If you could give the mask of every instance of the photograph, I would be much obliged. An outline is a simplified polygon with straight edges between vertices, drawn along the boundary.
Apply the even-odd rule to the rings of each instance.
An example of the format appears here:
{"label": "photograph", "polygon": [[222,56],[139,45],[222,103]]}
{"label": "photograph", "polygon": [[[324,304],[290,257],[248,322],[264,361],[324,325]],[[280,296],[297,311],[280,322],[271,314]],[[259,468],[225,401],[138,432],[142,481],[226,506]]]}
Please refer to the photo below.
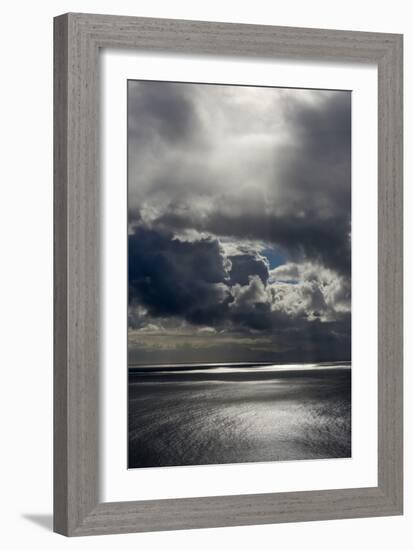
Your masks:
{"label": "photograph", "polygon": [[127,159],[128,181],[127,234],[128,252],[127,385],[128,469],[143,468],[351,458],[351,91],[206,83],[127,80]]}

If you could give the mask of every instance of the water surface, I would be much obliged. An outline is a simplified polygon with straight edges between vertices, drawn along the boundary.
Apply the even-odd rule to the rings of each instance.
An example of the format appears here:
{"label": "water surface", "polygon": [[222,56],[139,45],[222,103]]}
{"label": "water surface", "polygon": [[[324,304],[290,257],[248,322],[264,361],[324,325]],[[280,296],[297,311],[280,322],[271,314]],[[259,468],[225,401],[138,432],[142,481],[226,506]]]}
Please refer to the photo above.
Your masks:
{"label": "water surface", "polygon": [[128,468],[274,461],[351,457],[351,369],[349,364],[342,363],[303,365],[286,365],[239,363],[210,364],[160,365],[149,367],[130,367],[128,379],[128,423],[129,427]]}

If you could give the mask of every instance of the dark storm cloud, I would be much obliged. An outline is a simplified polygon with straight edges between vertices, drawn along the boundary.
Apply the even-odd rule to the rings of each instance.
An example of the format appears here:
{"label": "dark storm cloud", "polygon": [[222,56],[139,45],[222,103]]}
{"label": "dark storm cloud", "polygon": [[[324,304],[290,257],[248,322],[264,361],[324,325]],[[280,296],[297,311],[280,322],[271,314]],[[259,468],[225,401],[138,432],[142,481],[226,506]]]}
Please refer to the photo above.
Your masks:
{"label": "dark storm cloud", "polygon": [[295,104],[289,114],[297,139],[296,144],[285,148],[283,160],[279,165],[279,178],[284,183],[280,199],[286,206],[286,216],[280,216],[278,227],[276,219],[272,233],[274,239],[280,238],[287,247],[291,246],[296,251],[301,246],[306,257],[320,261],[327,266],[349,274],[351,257],[350,249],[351,183],[351,97],[349,93],[335,93],[321,105],[310,108],[306,105]]}
{"label": "dark storm cloud", "polygon": [[351,166],[346,162],[350,159],[351,125],[351,94],[347,92],[337,92],[329,96],[328,100],[317,106],[308,106],[298,102],[290,103],[288,115],[291,123],[295,125],[295,132],[300,141],[300,145],[306,150],[310,159],[318,159],[323,158],[326,164],[345,163],[348,170]]}
{"label": "dark storm cloud", "polygon": [[[142,360],[151,353],[146,346],[158,339],[173,324],[174,335],[181,335],[179,352],[171,343],[170,356],[230,356],[237,353],[266,360],[341,360],[350,358],[351,188],[351,93],[144,82],[130,82],[128,90],[128,141],[129,302],[130,328],[145,332],[145,340],[140,349]],[[264,253],[266,249],[280,254],[287,264],[271,270]],[[257,334],[255,343],[248,340],[248,334]],[[181,333],[180,322],[186,327],[185,337]],[[224,335],[229,335],[225,344],[221,343]]]}
{"label": "dark storm cloud", "polygon": [[[138,309],[143,306],[146,310],[146,321],[155,323],[166,318],[177,318],[196,325],[213,325],[219,329],[270,331],[274,334],[283,333],[285,343],[291,344],[289,333],[295,340],[297,327],[303,328],[310,318],[316,320],[324,316],[326,320],[335,314],[334,305],[341,302],[343,292],[339,280],[329,272],[322,272],[311,266],[300,269],[293,265],[289,268],[300,280],[293,285],[277,282],[277,273],[283,274],[282,267],[271,271],[271,280],[266,261],[261,258],[246,254],[227,256],[219,241],[211,237],[192,241],[183,241],[166,232],[138,226],[129,237],[129,288],[130,326],[137,328],[144,326]],[[325,331],[331,325],[325,323]]]}
{"label": "dark storm cloud", "polygon": [[226,307],[225,304],[229,297],[226,286],[224,284],[227,274],[218,241],[213,239],[204,239],[194,242],[182,242],[169,233],[138,227],[129,238],[129,300],[132,307],[135,302],[146,307],[153,317],[168,316],[179,316],[197,324],[214,322],[222,318]]}
{"label": "dark storm cloud", "polygon": [[350,228],[348,219],[341,217],[339,213],[326,219],[321,219],[307,209],[298,216],[294,215],[280,216],[269,214],[248,214],[233,215],[218,210],[209,216],[201,219],[189,213],[184,217],[172,212],[163,215],[157,220],[160,226],[175,230],[194,228],[200,231],[206,231],[216,234],[242,239],[260,240],[272,243],[280,247],[289,259],[296,261],[310,259],[343,273],[350,273],[351,261],[349,232]]}
{"label": "dark storm cloud", "polygon": [[[219,136],[211,120],[202,115],[202,108],[194,106],[205,101],[199,86],[146,83],[133,92],[130,111],[137,114],[133,124],[145,138],[145,145],[135,146],[135,161],[141,172],[147,175],[144,183],[135,186],[136,202],[155,224],[160,224],[170,231],[193,228],[217,235],[262,240],[282,247],[289,260],[313,260],[344,273],[350,273],[351,153],[351,95],[345,92],[319,94],[317,101],[300,101],[300,91],[284,100],[279,100],[276,89],[273,93],[283,107],[282,112],[289,135],[286,143],[256,144],[257,134],[246,135],[242,140],[225,126]],[[219,105],[223,100],[211,86],[207,95],[216,94],[219,99],[211,107],[219,113]],[[235,155],[224,154],[232,139],[235,144]],[[272,132],[267,130],[269,140],[273,139]],[[217,122],[224,116],[216,114]],[[268,107],[268,117],[273,112]],[[144,170],[149,163],[151,170]],[[274,118],[282,116],[274,112]],[[150,133],[154,140],[148,139]]]}
{"label": "dark storm cloud", "polygon": [[269,276],[268,265],[264,258],[257,255],[247,254],[239,254],[237,255],[228,257],[231,263],[230,278],[230,284],[232,285],[236,284],[245,285],[249,284],[249,277],[253,275],[258,275],[265,284],[268,280]]}
{"label": "dark storm cloud", "polygon": [[129,138],[133,140],[146,141],[146,147],[153,140],[164,140],[173,142],[186,140],[190,138],[197,124],[197,117],[194,104],[182,88],[178,88],[173,84],[165,82],[161,87],[150,82],[144,83],[129,81],[128,86],[128,111],[133,114],[128,117],[128,126]]}

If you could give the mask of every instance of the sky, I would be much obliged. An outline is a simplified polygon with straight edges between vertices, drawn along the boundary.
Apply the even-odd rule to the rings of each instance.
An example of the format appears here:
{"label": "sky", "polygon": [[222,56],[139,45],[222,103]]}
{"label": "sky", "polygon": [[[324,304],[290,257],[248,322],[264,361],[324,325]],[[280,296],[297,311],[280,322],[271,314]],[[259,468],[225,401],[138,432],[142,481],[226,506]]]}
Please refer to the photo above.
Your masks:
{"label": "sky", "polygon": [[292,363],[328,361],[349,361],[351,357],[351,92],[337,91],[145,81],[128,81],[128,364],[265,361]]}

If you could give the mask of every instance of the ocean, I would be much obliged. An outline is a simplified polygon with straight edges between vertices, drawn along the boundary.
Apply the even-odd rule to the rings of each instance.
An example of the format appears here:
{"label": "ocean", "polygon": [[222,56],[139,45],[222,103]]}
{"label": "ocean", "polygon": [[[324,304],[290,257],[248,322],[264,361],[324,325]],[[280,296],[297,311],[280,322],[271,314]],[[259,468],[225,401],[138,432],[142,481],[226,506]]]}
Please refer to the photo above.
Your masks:
{"label": "ocean", "polygon": [[130,366],[128,370],[128,468],[199,465],[336,458],[351,457],[351,367],[349,363],[334,363],[285,365],[241,363],[210,364],[160,365],[145,367]]}

